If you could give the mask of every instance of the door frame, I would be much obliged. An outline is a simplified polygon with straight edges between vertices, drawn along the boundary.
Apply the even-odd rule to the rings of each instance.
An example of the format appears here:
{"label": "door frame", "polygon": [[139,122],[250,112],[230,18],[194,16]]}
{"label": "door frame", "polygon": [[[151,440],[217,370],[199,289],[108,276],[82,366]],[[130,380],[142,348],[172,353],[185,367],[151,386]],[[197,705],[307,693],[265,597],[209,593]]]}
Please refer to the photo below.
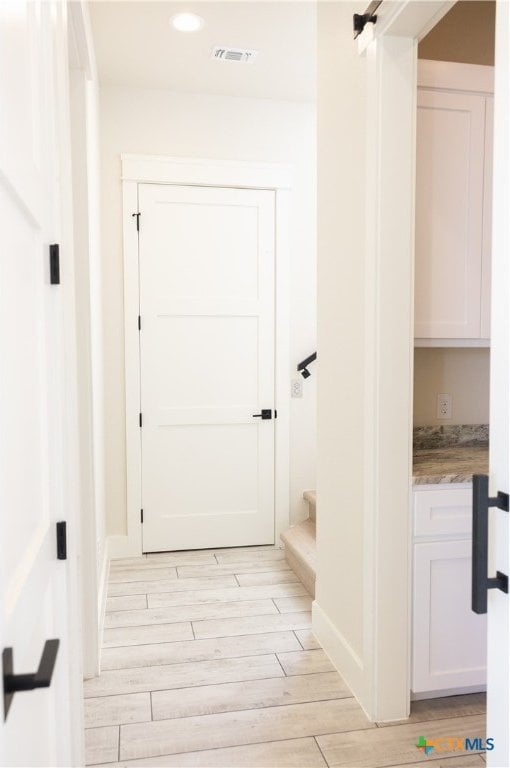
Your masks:
{"label": "door frame", "polygon": [[55,85],[59,107],[55,112],[55,127],[58,143],[59,176],[58,181],[60,195],[55,213],[56,234],[61,244],[61,283],[59,289],[62,295],[62,313],[63,375],[65,386],[61,408],[61,430],[63,451],[61,472],[62,476],[62,495],[68,534],[67,558],[62,567],[67,571],[67,582],[65,590],[59,577],[58,597],[65,611],[68,630],[67,698],[61,705],[69,708],[70,732],[58,727],[58,746],[59,756],[75,765],[82,765],[85,756],[83,686],[83,642],[81,604],[83,597],[81,587],[81,555],[83,543],[82,522],[86,517],[80,494],[79,413],[76,325],[77,321],[76,292],[76,254],[72,199],[73,177],[72,168],[70,82],[69,55],[71,44],[70,37],[81,17],[87,18],[86,6],[80,1],[70,14],[69,4],[56,3],[54,9],[54,39]]}
{"label": "door frame", "polygon": [[134,213],[138,211],[138,187],[140,183],[267,190],[275,192],[275,406],[279,415],[275,423],[275,544],[278,544],[280,535],[290,524],[289,513],[289,495],[290,403],[289,398],[290,349],[289,230],[289,216],[292,175],[291,167],[280,164],[163,156],[122,154],[124,302],[125,362],[125,389],[127,497],[127,535],[109,537],[109,555],[112,559],[142,555],[142,526],[140,515],[142,494],[141,477],[142,458],[139,419],[141,386],[140,377],[140,352],[138,322],[139,308],[138,237]]}
{"label": "door frame", "polygon": [[72,184],[69,191],[73,217],[73,245],[75,253],[76,339],[78,354],[77,396],[80,466],[79,475],[81,532],[80,566],[82,609],[83,675],[85,679],[99,675],[103,625],[105,612],[108,571],[107,544],[104,521],[103,412],[102,328],[100,271],[101,267],[99,205],[99,138],[98,127],[99,105],[99,87],[89,12],[85,2],[68,3],[68,46]]}

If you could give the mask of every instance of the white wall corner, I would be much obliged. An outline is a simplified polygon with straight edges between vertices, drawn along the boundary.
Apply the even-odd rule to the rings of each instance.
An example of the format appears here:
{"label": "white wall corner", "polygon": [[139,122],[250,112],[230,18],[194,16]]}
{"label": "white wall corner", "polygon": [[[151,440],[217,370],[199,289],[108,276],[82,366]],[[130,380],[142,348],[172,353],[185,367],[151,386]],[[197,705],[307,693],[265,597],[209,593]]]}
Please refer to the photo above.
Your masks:
{"label": "white wall corner", "polygon": [[368,691],[366,683],[366,672],[362,660],[328,616],[316,600],[312,605],[312,631],[335,667],[369,718],[368,712],[370,708],[367,701]]}
{"label": "white wall corner", "polygon": [[130,557],[141,557],[141,552],[138,548],[138,543],[136,539],[131,538],[127,535],[111,535],[107,537],[108,545],[109,561]]}
{"label": "white wall corner", "polygon": [[409,671],[411,590],[409,565],[411,544],[409,499],[412,459],[412,422],[414,242],[414,188],[417,43],[414,38],[383,35],[372,44],[368,58],[369,82],[367,196],[366,286],[371,296],[366,308],[365,355],[365,378],[367,382],[365,413],[365,466],[364,619],[365,642],[371,665],[369,713],[377,721],[404,719],[408,716],[410,699]]}
{"label": "white wall corner", "polygon": [[97,675],[100,675],[101,665],[101,656],[107,597],[110,561],[109,546],[109,540],[107,537],[103,549],[103,558],[99,569],[98,592],[98,597],[97,614],[98,620],[97,624],[98,628],[97,638],[98,648],[98,666]]}

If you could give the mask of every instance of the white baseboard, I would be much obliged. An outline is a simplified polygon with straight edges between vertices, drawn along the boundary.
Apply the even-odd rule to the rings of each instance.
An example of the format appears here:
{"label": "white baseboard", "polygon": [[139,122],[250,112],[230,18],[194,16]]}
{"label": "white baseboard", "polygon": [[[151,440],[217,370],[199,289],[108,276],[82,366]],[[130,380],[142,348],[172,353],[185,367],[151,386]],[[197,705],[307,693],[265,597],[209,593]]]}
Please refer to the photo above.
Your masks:
{"label": "white baseboard", "polygon": [[369,713],[370,709],[366,687],[365,672],[362,661],[343,636],[334,625],[318,603],[314,601],[312,608],[312,630],[320,644],[366,714],[372,720]]}
{"label": "white baseboard", "polygon": [[481,693],[485,692],[487,689],[487,685],[476,685],[474,686],[466,686],[457,688],[443,689],[415,693],[411,691],[411,701],[417,701],[427,699],[447,697],[466,694]]}
{"label": "white baseboard", "polygon": [[127,535],[112,535],[108,537],[109,547],[109,556],[110,560],[131,557],[136,557],[141,555],[140,551],[135,551],[132,542]]}

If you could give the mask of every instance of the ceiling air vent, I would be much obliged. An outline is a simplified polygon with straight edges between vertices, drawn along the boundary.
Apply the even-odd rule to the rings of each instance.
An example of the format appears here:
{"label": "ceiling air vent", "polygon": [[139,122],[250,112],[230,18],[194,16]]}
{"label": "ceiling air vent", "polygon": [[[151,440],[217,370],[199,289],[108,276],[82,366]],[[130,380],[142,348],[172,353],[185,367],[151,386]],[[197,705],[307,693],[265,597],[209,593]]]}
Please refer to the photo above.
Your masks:
{"label": "ceiling air vent", "polygon": [[244,63],[249,63],[253,62],[259,51],[252,49],[231,48],[216,46],[213,50],[211,58],[217,60],[234,61]]}

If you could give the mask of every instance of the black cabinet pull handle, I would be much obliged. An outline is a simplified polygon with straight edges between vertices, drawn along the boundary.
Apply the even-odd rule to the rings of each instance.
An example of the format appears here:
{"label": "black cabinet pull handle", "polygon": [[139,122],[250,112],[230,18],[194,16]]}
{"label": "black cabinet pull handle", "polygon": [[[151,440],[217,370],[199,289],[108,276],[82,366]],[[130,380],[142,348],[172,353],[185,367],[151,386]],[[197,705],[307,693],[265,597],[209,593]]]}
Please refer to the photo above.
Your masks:
{"label": "black cabinet pull handle", "polygon": [[272,419],[272,410],[270,409],[262,409],[260,414],[252,414],[253,418],[260,418],[263,420],[267,420]]}
{"label": "black cabinet pull handle", "polygon": [[2,655],[3,679],[4,711],[4,720],[8,719],[6,718],[15,693],[23,691],[27,691],[50,686],[56,661],[60,640],[58,639],[52,639],[45,642],[38,669],[35,673],[27,674],[14,674],[13,659],[13,648],[4,648]]}
{"label": "black cabinet pull handle", "polygon": [[488,590],[496,588],[508,594],[508,576],[498,570],[495,577],[488,578],[488,541],[489,507],[495,507],[508,512],[509,508],[509,495],[499,491],[497,497],[489,498],[488,483],[489,479],[487,475],[473,475],[472,545],[472,611],[478,614],[487,614]]}

